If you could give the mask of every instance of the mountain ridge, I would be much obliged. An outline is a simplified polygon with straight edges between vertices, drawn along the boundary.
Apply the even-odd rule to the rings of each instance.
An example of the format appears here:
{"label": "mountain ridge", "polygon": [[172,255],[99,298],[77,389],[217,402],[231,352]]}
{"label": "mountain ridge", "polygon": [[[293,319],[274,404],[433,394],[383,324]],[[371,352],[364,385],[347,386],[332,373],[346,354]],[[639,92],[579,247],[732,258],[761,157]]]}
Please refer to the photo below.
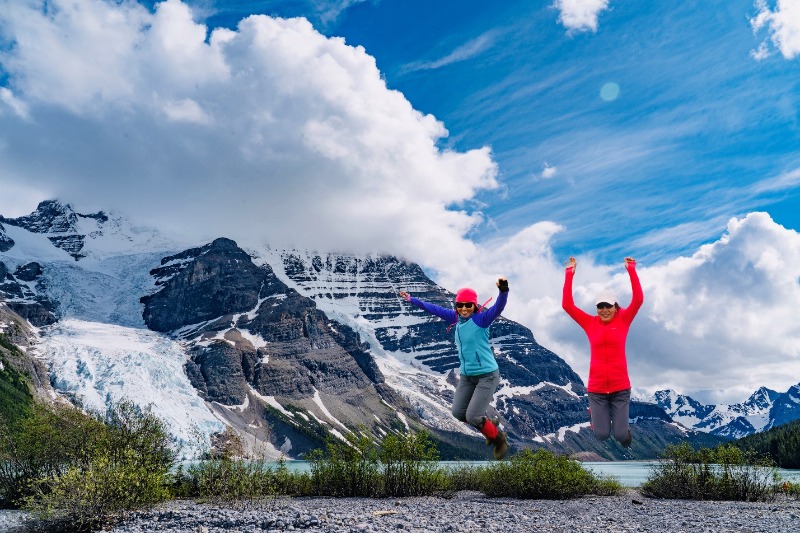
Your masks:
{"label": "mountain ridge", "polygon": [[[208,436],[225,424],[235,428],[249,445],[248,452],[296,457],[321,444],[329,435],[339,439],[365,430],[376,439],[391,432],[428,429],[449,458],[486,458],[487,451],[478,432],[451,417],[449,408],[456,379],[457,355],[446,324],[407,305],[398,295],[400,287],[436,304],[451,305],[453,295],[431,281],[418,265],[393,256],[306,252],[296,250],[244,249],[225,237],[194,246],[172,242],[155,231],[132,227],[122,218],[100,212],[90,217],[74,213],[68,205],[52,202],[41,205],[44,215],[0,220],[0,235],[8,248],[0,254],[0,269],[6,270],[0,293],[4,305],[52,305],[52,321],[41,325],[39,342],[28,351],[48,364],[55,389],[96,409],[123,392],[160,405],[182,432],[188,420],[197,421]],[[503,317],[492,326],[492,343],[503,379],[491,408],[498,414],[514,448],[537,447],[607,459],[655,457],[664,445],[685,439],[706,442],[715,437],[683,427],[655,403],[632,402],[635,438],[631,450],[595,440],[588,425],[584,382],[559,356],[539,345],[530,329]],[[64,249],[58,231],[81,236],[81,249]],[[158,371],[159,350],[170,355],[170,376]],[[47,232],[27,231],[28,222]],[[132,371],[150,376],[143,380]]]}

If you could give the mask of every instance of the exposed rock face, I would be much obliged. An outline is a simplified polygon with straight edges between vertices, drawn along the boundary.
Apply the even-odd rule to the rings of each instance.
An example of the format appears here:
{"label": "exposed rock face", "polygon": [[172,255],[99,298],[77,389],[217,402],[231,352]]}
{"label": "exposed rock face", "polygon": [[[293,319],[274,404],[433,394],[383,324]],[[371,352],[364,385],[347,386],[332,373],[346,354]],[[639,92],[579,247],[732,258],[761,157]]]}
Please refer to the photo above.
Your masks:
{"label": "exposed rock face", "polygon": [[256,267],[248,255],[229,239],[218,239],[201,248],[194,248],[162,260],[162,267],[151,272],[161,290],[140,300],[145,306],[144,319],[149,328],[156,331],[167,332],[186,326],[216,319],[227,315],[255,310],[260,298],[286,293],[287,287],[279,281],[269,267]]}
{"label": "exposed rock face", "polygon": [[[33,233],[48,234],[48,239],[56,246],[66,251],[77,260],[84,257],[80,252],[84,245],[84,236],[77,230],[80,217],[96,219],[103,222],[109,218],[102,212],[87,215],[76,213],[70,205],[53,200],[40,202],[35,211],[29,215],[12,219],[0,216],[0,222],[24,228]],[[3,239],[4,234],[0,232],[0,251],[6,251],[10,246],[4,250]]]}
{"label": "exposed rock face", "polygon": [[255,350],[242,350],[224,341],[217,340],[206,346],[195,346],[192,351],[190,360],[186,363],[186,372],[193,384],[208,401],[212,401],[227,405],[238,405],[244,403],[248,392],[248,384],[245,378],[244,368],[252,366],[255,362]]}
{"label": "exposed rock face", "polygon": [[0,222],[0,252],[5,252],[11,249],[15,244],[14,240],[9,237],[6,233],[4,227]]}
{"label": "exposed rock face", "polygon": [[0,332],[15,346],[10,349],[4,346],[0,346],[0,354],[3,360],[30,378],[30,391],[32,395],[42,401],[51,402],[55,400],[55,394],[51,386],[47,369],[40,360],[26,353],[27,349],[35,344],[35,335],[24,318],[13,311],[5,304],[0,301]]}
{"label": "exposed rock face", "polygon": [[[232,408],[258,411],[261,423],[270,425],[269,437],[278,448],[282,439],[294,435],[293,453],[300,453],[319,444],[326,434],[320,421],[328,417],[337,430],[356,431],[360,425],[383,433],[401,424],[394,409],[414,411],[382,384],[383,376],[357,334],[349,327],[333,322],[317,308],[314,301],[289,288],[275,276],[270,266],[256,266],[248,255],[229,239],[218,239],[208,245],[165,258],[161,266],[150,273],[156,278],[157,292],[142,298],[145,323],[152,329],[172,334],[187,341],[190,357],[186,365],[187,375],[206,400]],[[261,399],[271,397],[279,401],[284,411],[260,411],[267,407]],[[314,412],[321,401],[325,406],[324,412]]]}
{"label": "exposed rock face", "polygon": [[39,263],[35,262],[31,262],[17,268],[13,275],[18,279],[27,282],[33,281],[43,273],[42,267]]}
{"label": "exposed rock face", "polygon": [[770,414],[771,420],[770,427],[775,427],[795,420],[800,419],[800,384],[791,387],[784,393],[775,398]]}
{"label": "exposed rock face", "polygon": [[8,308],[35,326],[40,327],[54,323],[57,319],[56,306],[45,294],[45,288],[41,276],[43,272],[43,268],[39,263],[33,262],[18,267],[13,274],[9,272],[5,264],[0,261],[0,300],[4,301]]}

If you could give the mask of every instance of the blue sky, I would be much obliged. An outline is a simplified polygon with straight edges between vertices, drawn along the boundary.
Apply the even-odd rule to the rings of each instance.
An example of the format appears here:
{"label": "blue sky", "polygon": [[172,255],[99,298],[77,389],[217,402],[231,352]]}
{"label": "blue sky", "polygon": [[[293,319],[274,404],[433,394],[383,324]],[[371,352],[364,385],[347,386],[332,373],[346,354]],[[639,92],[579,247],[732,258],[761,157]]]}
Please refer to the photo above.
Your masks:
{"label": "blue sky", "polygon": [[[216,2],[208,24],[232,27],[250,13],[309,17],[325,35],[345,37],[347,44],[363,46],[374,57],[390,88],[401,91],[414,107],[443,121],[451,135],[442,144],[460,150],[490,146],[499,167],[500,189],[482,192],[474,198],[489,220],[472,234],[477,240],[500,239],[539,219],[553,220],[567,227],[554,245],[562,254],[591,252],[607,262],[629,253],[655,262],[718,238],[729,218],[762,209],[783,226],[800,230],[799,176],[780,187],[759,191],[759,186],[800,169],[800,126],[797,119],[800,72],[797,57],[785,58],[771,41],[768,29],[755,30],[752,21],[760,11],[752,1],[611,2],[597,13],[597,28],[570,28],[558,20],[562,13],[552,2],[400,1],[359,2],[333,16],[321,3],[289,2]],[[771,54],[757,61],[752,54],[765,43]]]}
{"label": "blue sky", "polygon": [[577,256],[576,303],[589,310],[599,289],[614,288],[624,306],[631,291],[621,263],[626,255],[637,257],[646,301],[628,340],[629,367],[636,395],[670,387],[708,402],[740,402],[762,385],[782,392],[800,381],[800,325],[796,320],[800,289],[800,4],[786,0],[647,2],[629,0],[477,1],[368,0],[220,1],[0,0],[0,213],[9,217],[29,214],[42,199],[59,198],[82,212],[111,211],[197,244],[225,235],[244,245],[394,254],[419,263],[447,290],[472,285],[481,294],[492,293],[497,275],[508,276],[513,287],[505,315],[531,328],[538,341],[565,358],[585,380],[588,369],[586,337],[560,308],[564,260]]}

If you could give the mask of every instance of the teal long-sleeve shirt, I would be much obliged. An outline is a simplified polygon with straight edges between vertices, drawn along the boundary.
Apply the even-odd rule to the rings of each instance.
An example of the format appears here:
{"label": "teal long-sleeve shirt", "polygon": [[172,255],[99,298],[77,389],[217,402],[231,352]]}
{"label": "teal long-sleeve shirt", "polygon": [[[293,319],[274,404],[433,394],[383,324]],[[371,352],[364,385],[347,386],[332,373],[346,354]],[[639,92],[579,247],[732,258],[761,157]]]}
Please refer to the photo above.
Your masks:
{"label": "teal long-sleeve shirt", "polygon": [[492,372],[498,368],[494,355],[489,343],[489,326],[503,312],[508,296],[507,292],[500,292],[493,306],[480,312],[473,313],[469,318],[461,318],[454,309],[449,309],[411,297],[410,303],[446,321],[451,324],[455,324],[455,340],[458,351],[460,363],[460,374],[468,376],[473,376]]}

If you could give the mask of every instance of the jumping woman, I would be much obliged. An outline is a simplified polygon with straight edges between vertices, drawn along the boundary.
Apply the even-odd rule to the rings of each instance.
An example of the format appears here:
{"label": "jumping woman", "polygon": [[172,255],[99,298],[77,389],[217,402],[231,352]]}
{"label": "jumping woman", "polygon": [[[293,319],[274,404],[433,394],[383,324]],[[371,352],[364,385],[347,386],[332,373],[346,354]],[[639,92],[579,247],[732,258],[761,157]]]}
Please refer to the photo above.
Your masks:
{"label": "jumping woman", "polygon": [[497,420],[490,420],[486,415],[486,410],[491,402],[500,380],[498,366],[493,352],[490,347],[488,329],[491,324],[502,312],[506,304],[508,295],[508,282],[506,278],[500,277],[496,284],[499,289],[499,294],[494,305],[487,309],[479,308],[477,294],[473,289],[463,288],[457,292],[455,300],[455,310],[442,307],[412,297],[409,293],[403,291],[399,294],[408,302],[454,325],[456,343],[460,361],[460,375],[452,406],[452,413],[454,417],[475,427],[485,436],[488,445],[494,445],[493,455],[495,459],[501,460],[508,451],[507,434],[497,428]]}
{"label": "jumping woman", "polygon": [[643,303],[643,292],[635,269],[636,263],[632,257],[625,257],[625,265],[630,277],[632,292],[632,301],[627,308],[620,307],[614,294],[609,291],[600,292],[596,298],[597,315],[591,315],[576,307],[573,300],[572,287],[577,261],[571,256],[566,268],[562,300],[562,307],[583,329],[588,337],[591,349],[589,377],[587,387],[589,403],[590,424],[597,439],[603,441],[609,438],[613,426],[614,438],[625,447],[629,447],[632,439],[629,423],[629,413],[631,386],[628,374],[625,347],[629,327]]}

